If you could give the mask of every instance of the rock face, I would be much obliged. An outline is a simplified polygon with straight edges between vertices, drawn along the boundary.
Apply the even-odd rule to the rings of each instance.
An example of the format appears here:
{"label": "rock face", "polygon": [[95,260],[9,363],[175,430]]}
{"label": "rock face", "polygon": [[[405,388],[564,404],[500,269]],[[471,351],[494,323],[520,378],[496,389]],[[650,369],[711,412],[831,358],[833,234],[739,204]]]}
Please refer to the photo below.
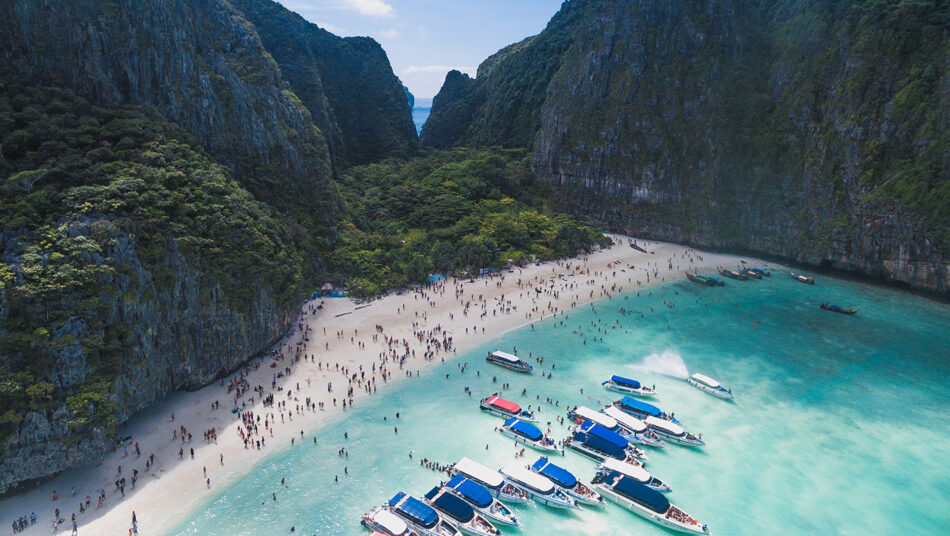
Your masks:
{"label": "rock face", "polygon": [[[565,4],[542,33],[489,59],[465,87],[448,78],[422,134],[422,142],[435,144],[426,132],[451,132],[452,144],[533,146],[535,173],[553,183],[561,207],[615,229],[646,236],[700,245],[758,252],[857,272],[946,295],[950,290],[950,41],[946,27],[948,6],[899,2],[871,6],[856,2],[801,2],[576,0]],[[557,59],[514,77],[510,67],[531,68],[523,61],[543,46],[561,52]],[[492,119],[515,99],[523,104],[521,116],[506,116],[519,124],[501,127]],[[529,139],[511,132],[532,130]]]}

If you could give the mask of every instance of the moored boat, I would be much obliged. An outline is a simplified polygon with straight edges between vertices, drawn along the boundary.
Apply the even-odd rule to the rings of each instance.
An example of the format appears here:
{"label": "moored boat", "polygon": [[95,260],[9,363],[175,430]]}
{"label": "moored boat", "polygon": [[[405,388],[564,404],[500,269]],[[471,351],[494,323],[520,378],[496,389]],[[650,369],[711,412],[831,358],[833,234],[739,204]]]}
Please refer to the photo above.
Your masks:
{"label": "moored boat", "polygon": [[516,403],[503,399],[498,396],[493,394],[493,395],[481,400],[480,403],[480,409],[494,415],[507,419],[513,417],[526,422],[537,422],[537,419],[532,412],[524,410]]}
{"label": "moored boat", "polygon": [[855,309],[849,309],[836,305],[823,303],[820,306],[822,309],[834,312],[849,315],[853,315],[859,311]]}
{"label": "moored boat", "polygon": [[725,283],[714,277],[709,277],[701,276],[697,274],[693,274],[689,272],[686,272],[686,276],[689,280],[702,285],[711,287],[718,286],[724,286]]}
{"label": "moored boat", "polygon": [[482,485],[460,474],[453,477],[444,487],[448,489],[467,502],[481,514],[495,522],[510,526],[521,526],[517,517],[509,508],[499,501]]}
{"label": "moored boat", "polygon": [[749,277],[756,279],[762,279],[763,275],[757,271],[753,269],[749,268],[743,268],[739,271],[743,274]]}
{"label": "moored boat", "polygon": [[631,478],[659,492],[667,493],[672,491],[669,485],[657,478],[653,476],[644,468],[640,466],[631,465],[612,458],[606,458],[597,469],[601,472],[606,472],[615,471]]}
{"label": "moored boat", "polygon": [[657,407],[651,404],[634,399],[630,397],[624,397],[612,404],[624,412],[641,419],[651,416],[663,419],[669,420],[675,423],[679,423],[672,413],[668,414]]}
{"label": "moored boat", "polygon": [[371,509],[369,513],[364,513],[361,519],[361,523],[369,529],[386,536],[418,536],[399,516],[383,508],[376,507]]}
{"label": "moored boat", "polygon": [[592,482],[599,493],[617,504],[649,521],[674,531],[693,534],[710,535],[708,528],[676,506],[671,504],[663,494],[639,482],[632,478],[616,472],[599,473]]}
{"label": "moored boat", "polygon": [[586,421],[574,428],[573,434],[565,440],[565,445],[579,453],[598,462],[608,458],[613,458],[636,465],[644,465],[631,450],[632,445],[623,437],[591,421]]}
{"label": "moored boat", "polygon": [[542,451],[564,454],[563,449],[557,442],[550,438],[545,436],[538,428],[528,423],[519,420],[515,418],[509,418],[501,427],[495,428],[501,433],[512,438],[517,442]]}
{"label": "moored boat", "polygon": [[754,268],[749,268],[749,270],[758,274],[763,277],[771,277],[771,272],[767,269],[758,268],[752,267]]}
{"label": "moored boat", "polygon": [[789,270],[788,272],[789,276],[796,280],[807,284],[814,285],[815,283],[814,279],[810,277],[805,276],[801,274],[797,274]]}
{"label": "moored boat", "polygon": [[604,506],[604,501],[602,497],[589,487],[582,483],[569,471],[552,463],[547,457],[541,457],[527,469],[531,471],[545,476],[570,495],[579,503],[597,506]]}
{"label": "moored boat", "polygon": [[499,536],[501,532],[487,520],[480,515],[465,501],[448,490],[436,485],[425,496],[425,502],[443,514],[443,521],[453,525],[463,533],[473,536]]}
{"label": "moored boat", "polygon": [[398,492],[388,503],[388,510],[401,518],[411,528],[422,536],[461,536],[455,527],[444,521],[435,509],[421,501],[402,492]]}
{"label": "moored boat", "polygon": [[501,500],[513,503],[525,503],[531,500],[529,494],[519,487],[506,481],[503,476],[496,471],[466,457],[465,456],[450,468],[450,472],[454,475],[462,475],[485,487],[491,494]]}
{"label": "moored boat", "polygon": [[612,431],[620,433],[621,428],[617,420],[612,417],[591,408],[584,406],[577,406],[568,411],[567,415],[570,420],[576,424],[580,424],[586,421],[592,421]]}
{"label": "moored boat", "polygon": [[729,270],[720,268],[719,272],[722,276],[737,280],[744,281],[748,281],[749,277],[735,270]]}
{"label": "moored boat", "polygon": [[603,411],[604,414],[615,419],[622,429],[626,431],[627,435],[621,434],[629,441],[649,445],[654,447],[667,448],[665,442],[640,419],[622,411],[619,407],[613,406],[608,406]]}
{"label": "moored boat", "polygon": [[733,395],[730,389],[725,388],[716,380],[708,376],[697,373],[690,376],[686,381],[701,390],[719,398],[730,400],[733,399]]}
{"label": "moored boat", "polygon": [[639,381],[615,375],[601,383],[605,389],[612,391],[619,392],[642,397],[651,397],[656,395],[656,391],[650,387],[641,384]]}
{"label": "moored boat", "polygon": [[528,470],[517,462],[512,462],[500,470],[501,474],[510,482],[527,491],[535,502],[556,508],[579,508],[575,500],[546,477]]}
{"label": "moored boat", "polygon": [[496,350],[489,353],[486,359],[490,363],[518,372],[527,373],[532,371],[533,367],[529,364],[515,355],[505,352]]}
{"label": "moored boat", "polygon": [[670,421],[650,416],[646,418],[644,422],[666,441],[683,446],[692,446],[696,447],[705,445],[700,436],[695,436],[687,432],[679,425]]}

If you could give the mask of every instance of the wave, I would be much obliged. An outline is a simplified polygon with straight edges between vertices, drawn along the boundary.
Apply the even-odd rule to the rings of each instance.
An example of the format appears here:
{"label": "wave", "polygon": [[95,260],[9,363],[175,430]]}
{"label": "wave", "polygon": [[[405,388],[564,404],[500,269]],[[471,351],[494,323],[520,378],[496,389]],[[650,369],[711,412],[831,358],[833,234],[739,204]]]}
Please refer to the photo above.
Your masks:
{"label": "wave", "polygon": [[670,349],[666,349],[659,353],[651,354],[643,358],[640,363],[628,365],[632,369],[642,372],[664,375],[684,380],[689,377],[688,369],[680,354],[676,350]]}

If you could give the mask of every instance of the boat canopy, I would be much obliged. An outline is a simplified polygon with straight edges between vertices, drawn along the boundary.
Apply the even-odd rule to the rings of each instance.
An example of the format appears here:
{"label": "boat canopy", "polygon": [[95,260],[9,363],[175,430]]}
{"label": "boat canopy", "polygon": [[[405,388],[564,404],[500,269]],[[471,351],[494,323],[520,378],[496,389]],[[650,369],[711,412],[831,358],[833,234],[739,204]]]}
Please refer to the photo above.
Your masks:
{"label": "boat canopy", "polygon": [[440,486],[436,486],[424,496],[430,500],[432,504],[448,514],[452,518],[463,523],[469,522],[475,516],[474,511],[470,505],[462,499],[451,493],[443,491]]}
{"label": "boat canopy", "polygon": [[669,509],[670,504],[667,498],[661,493],[633,479],[615,472],[608,475],[608,481],[614,482],[611,486],[614,491],[643,506],[657,513],[663,514]]}
{"label": "boat canopy", "polygon": [[721,384],[717,381],[707,376],[702,374],[697,373],[692,375],[693,379],[710,387],[714,389],[720,388]]}
{"label": "boat canopy", "polygon": [[611,380],[613,383],[629,387],[635,389],[639,389],[641,386],[640,382],[635,380],[615,375],[611,376]]}
{"label": "boat canopy", "polygon": [[645,422],[649,425],[655,428],[659,428],[663,430],[667,433],[674,436],[681,436],[685,435],[685,430],[680,426],[669,421],[650,416],[652,417],[646,417]]}
{"label": "boat canopy", "polygon": [[647,430],[647,426],[643,421],[631,415],[626,413],[614,406],[605,408],[604,413],[617,421],[621,425],[634,433],[642,433]]}
{"label": "boat canopy", "polygon": [[498,472],[487,467],[466,457],[462,457],[454,466],[457,471],[474,479],[485,484],[487,486],[494,489],[500,488],[504,484],[504,479]]}
{"label": "boat canopy", "polygon": [[545,457],[540,457],[532,466],[533,469],[544,475],[558,485],[564,488],[571,489],[577,484],[577,480],[575,476],[567,470],[552,463]]}
{"label": "boat canopy", "polygon": [[[605,453],[612,457],[619,459],[626,459],[626,442],[624,439],[624,446],[620,446],[614,442],[588,432],[591,428],[600,426],[590,421],[585,421],[574,434],[573,438],[583,443],[587,446]],[[623,438],[604,428],[599,427],[605,432],[615,435],[623,441]]]}
{"label": "boat canopy", "polygon": [[379,525],[391,534],[396,535],[402,535],[408,533],[408,527],[402,519],[387,510],[379,509],[372,513],[371,518],[375,523]]}
{"label": "boat canopy", "polygon": [[456,475],[446,484],[457,491],[480,508],[487,508],[492,504],[493,500],[491,494],[481,485],[461,475]]}
{"label": "boat canopy", "polygon": [[503,474],[541,494],[546,495],[553,493],[554,489],[554,483],[546,477],[530,471],[523,466],[518,462],[512,462],[507,465],[501,470]]}
{"label": "boat canopy", "polygon": [[496,350],[491,353],[493,357],[516,364],[522,361],[518,356],[508,353],[501,351]]}
{"label": "boat canopy", "polygon": [[585,406],[580,406],[572,412],[577,416],[590,421],[594,422],[611,430],[615,430],[618,426],[617,420],[600,412]]}
{"label": "boat canopy", "polygon": [[427,529],[434,527],[439,521],[438,513],[431,507],[419,500],[407,495],[403,492],[398,492],[388,503],[415,523]]}
{"label": "boat canopy", "polygon": [[649,472],[642,467],[633,465],[613,458],[607,458],[601,463],[601,467],[609,471],[615,472],[634,479],[645,484],[649,482],[652,477]]}
{"label": "boat canopy", "polygon": [[621,449],[625,449],[628,445],[628,441],[617,433],[591,421],[586,421],[579,426],[586,433],[598,437],[613,444]]}
{"label": "boat canopy", "polygon": [[630,397],[625,396],[620,401],[623,406],[631,409],[639,413],[644,413],[658,417],[664,414],[660,409],[653,405]]}
{"label": "boat canopy", "polygon": [[505,426],[507,426],[516,433],[533,441],[539,441],[543,436],[542,432],[534,426],[528,423],[521,421],[516,418],[510,418],[505,421]]}
{"label": "boat canopy", "polygon": [[521,409],[520,405],[510,401],[501,398],[497,396],[491,396],[485,401],[490,405],[508,412],[515,414],[519,413]]}

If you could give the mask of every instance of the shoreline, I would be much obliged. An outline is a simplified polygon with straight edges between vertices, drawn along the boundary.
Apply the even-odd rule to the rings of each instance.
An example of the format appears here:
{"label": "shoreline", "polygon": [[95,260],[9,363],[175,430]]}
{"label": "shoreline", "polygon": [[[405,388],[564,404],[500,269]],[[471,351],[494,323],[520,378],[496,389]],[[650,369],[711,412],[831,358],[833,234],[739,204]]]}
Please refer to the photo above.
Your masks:
{"label": "shoreline", "polygon": [[[121,445],[98,465],[75,468],[62,473],[34,489],[0,501],[0,518],[5,524],[36,511],[38,521],[22,533],[39,534],[51,529],[55,508],[60,508],[60,532],[70,533],[72,512],[77,514],[78,535],[128,535],[133,511],[144,534],[165,534],[179,526],[207,501],[254,470],[275,451],[311,440],[312,435],[343,409],[342,404],[355,404],[387,384],[413,377],[422,369],[471,350],[516,329],[561,316],[577,308],[629,292],[677,280],[687,269],[707,270],[737,264],[739,256],[701,251],[690,247],[654,241],[636,240],[652,253],[642,253],[627,246],[630,237],[610,233],[614,246],[575,258],[530,266],[472,280],[448,280],[434,288],[390,294],[358,305],[350,298],[333,298],[306,302],[288,335],[267,352],[225,378],[192,392],[175,392],[163,402],[139,413],[118,429],[117,436],[133,438],[126,455]],[[235,401],[261,419],[253,431],[231,408]],[[238,397],[226,387],[232,379],[244,375],[246,391]],[[203,433],[214,428],[217,441],[202,440]],[[124,498],[113,483],[126,477]],[[261,399],[270,393],[277,403],[265,408]],[[79,502],[91,497],[90,508],[79,514]],[[192,437],[190,441],[176,437],[182,425]],[[97,508],[99,489],[105,492],[104,506]],[[155,455],[154,463],[145,471],[149,455]],[[133,490],[131,484],[133,470],[139,474]],[[248,449],[240,433],[252,438]],[[54,489],[59,498],[50,500]]]}

